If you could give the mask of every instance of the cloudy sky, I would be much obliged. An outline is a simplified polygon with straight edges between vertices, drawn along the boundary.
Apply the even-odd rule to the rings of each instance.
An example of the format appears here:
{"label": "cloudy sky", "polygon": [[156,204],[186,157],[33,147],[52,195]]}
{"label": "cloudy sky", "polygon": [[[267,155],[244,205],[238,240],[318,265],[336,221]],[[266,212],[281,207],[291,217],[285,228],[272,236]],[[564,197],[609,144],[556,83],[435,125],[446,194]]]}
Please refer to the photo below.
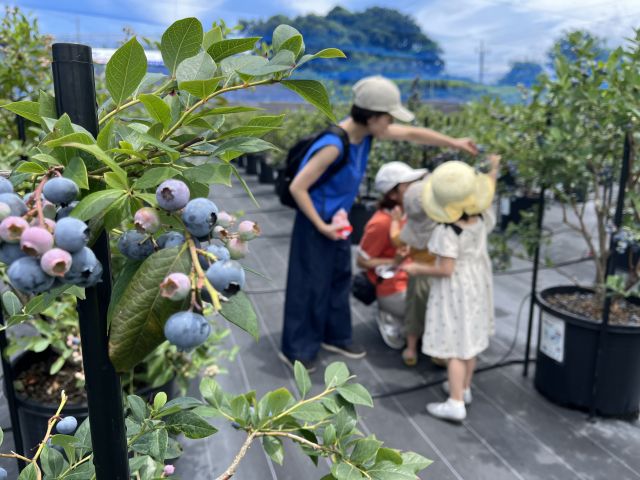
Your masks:
{"label": "cloudy sky", "polygon": [[274,0],[267,2],[260,0],[82,0],[26,0],[13,3],[38,16],[43,31],[54,34],[58,40],[87,42],[95,47],[112,45],[122,37],[122,27],[126,25],[140,35],[157,36],[174,20],[188,16],[197,16],[205,26],[222,17],[231,26],[238,20],[264,18],[280,13],[291,15],[313,12],[323,14],[338,4],[354,12],[372,6],[392,7],[413,16],[425,32],[440,43],[443,49],[448,73],[478,79],[479,49],[484,44],[485,54],[485,81],[495,81],[508,70],[510,62],[520,60],[544,61],[544,54],[557,36],[569,29],[584,28],[607,39],[610,45],[617,45],[633,35],[633,27],[640,28],[640,0],[345,0],[338,2],[331,0]]}

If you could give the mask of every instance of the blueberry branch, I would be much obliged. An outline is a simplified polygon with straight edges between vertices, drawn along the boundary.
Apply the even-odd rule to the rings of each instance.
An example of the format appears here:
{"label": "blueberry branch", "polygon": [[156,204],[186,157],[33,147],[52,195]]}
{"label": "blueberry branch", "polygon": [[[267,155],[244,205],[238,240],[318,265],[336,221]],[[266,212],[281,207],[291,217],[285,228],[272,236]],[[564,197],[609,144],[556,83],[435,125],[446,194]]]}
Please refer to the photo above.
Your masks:
{"label": "blueberry branch", "polygon": [[[109,112],[99,120],[99,125],[101,125],[121,111],[140,103],[140,98],[135,98],[115,108],[115,109]],[[163,92],[173,83],[173,79],[170,80],[161,85],[159,88],[152,92],[153,95],[157,95]]]}

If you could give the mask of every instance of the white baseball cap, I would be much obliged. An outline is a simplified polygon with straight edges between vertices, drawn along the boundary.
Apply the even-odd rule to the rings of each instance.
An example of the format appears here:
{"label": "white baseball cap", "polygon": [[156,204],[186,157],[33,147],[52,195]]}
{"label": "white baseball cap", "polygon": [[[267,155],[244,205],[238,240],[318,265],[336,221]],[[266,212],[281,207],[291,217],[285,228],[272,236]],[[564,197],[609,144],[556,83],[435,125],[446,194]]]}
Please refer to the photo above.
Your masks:
{"label": "white baseball cap", "polygon": [[375,178],[375,187],[380,193],[385,194],[391,190],[397,185],[401,183],[414,182],[424,177],[428,170],[424,169],[414,169],[402,162],[396,161],[395,161],[384,164],[378,171]]}
{"label": "white baseball cap", "polygon": [[353,102],[357,107],[376,112],[384,112],[403,122],[412,122],[416,116],[402,105],[400,90],[394,82],[382,76],[377,75],[366,77],[360,80],[353,86],[354,98]]}

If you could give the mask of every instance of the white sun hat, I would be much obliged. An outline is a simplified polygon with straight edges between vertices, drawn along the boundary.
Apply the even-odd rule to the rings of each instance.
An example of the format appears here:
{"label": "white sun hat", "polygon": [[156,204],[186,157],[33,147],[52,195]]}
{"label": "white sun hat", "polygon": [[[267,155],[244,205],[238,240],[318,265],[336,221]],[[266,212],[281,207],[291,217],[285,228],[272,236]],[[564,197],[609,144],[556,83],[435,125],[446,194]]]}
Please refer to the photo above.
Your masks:
{"label": "white sun hat", "polygon": [[402,162],[394,161],[385,164],[379,169],[376,175],[374,184],[377,191],[378,191],[384,195],[394,188],[397,185],[401,183],[413,182],[422,178],[427,173],[427,169],[414,169]]}

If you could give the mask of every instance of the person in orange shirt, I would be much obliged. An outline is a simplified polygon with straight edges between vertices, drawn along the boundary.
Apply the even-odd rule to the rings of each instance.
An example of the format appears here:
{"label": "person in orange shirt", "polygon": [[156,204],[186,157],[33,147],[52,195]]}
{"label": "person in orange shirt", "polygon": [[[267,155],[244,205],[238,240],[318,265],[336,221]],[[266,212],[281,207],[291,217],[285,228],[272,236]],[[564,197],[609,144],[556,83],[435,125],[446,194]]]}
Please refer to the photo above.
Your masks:
{"label": "person in orange shirt", "polygon": [[426,174],[426,169],[414,169],[401,162],[391,162],[382,166],[375,176],[375,188],[383,195],[376,212],[367,224],[358,249],[357,265],[361,268],[367,269],[369,278],[376,286],[376,292],[379,309],[377,320],[379,329],[384,342],[391,348],[401,349],[405,343],[404,321],[408,275],[403,271],[395,269],[404,259],[407,250],[397,248],[393,241],[393,237],[398,237],[403,221],[402,200],[405,192],[412,183],[422,178]]}

